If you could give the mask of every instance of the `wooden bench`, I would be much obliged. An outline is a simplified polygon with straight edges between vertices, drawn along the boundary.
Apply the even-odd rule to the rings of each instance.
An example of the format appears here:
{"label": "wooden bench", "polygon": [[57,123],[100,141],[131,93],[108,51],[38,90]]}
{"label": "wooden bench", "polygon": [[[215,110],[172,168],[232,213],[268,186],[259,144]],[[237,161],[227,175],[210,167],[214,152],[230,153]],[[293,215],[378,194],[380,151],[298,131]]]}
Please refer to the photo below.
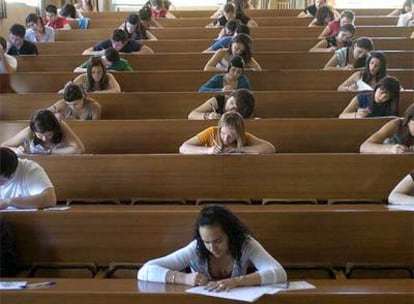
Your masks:
{"label": "wooden bench", "polygon": [[[125,280],[109,279],[105,280],[65,279],[57,279],[55,286],[39,289],[30,289],[23,291],[6,291],[0,292],[0,296],[6,304],[38,304],[50,302],[59,303],[57,302],[87,304],[94,303],[107,304],[117,302],[125,304],[150,304],[167,302],[173,304],[191,303],[208,304],[212,303],[221,304],[229,303],[229,300],[191,294],[184,292],[188,287],[183,285],[163,284],[143,282],[132,279]],[[346,281],[312,280],[310,281],[317,289],[283,292],[272,295],[265,295],[255,302],[259,304],[270,304],[276,302],[282,304],[304,304],[312,301],[320,304],[343,303],[363,304],[370,303],[383,304],[387,303],[400,304],[412,304],[413,286],[412,280],[350,280]],[[28,282],[38,282],[39,280],[28,278]]]}
{"label": "wooden bench", "polygon": [[[94,262],[99,267],[106,267],[112,262],[129,262],[142,263],[152,258],[164,255],[185,245],[192,240],[193,228],[200,206],[82,206],[76,205],[65,211],[48,211],[9,213],[3,213],[4,220],[11,224],[16,242],[18,261],[19,266],[26,267],[37,262],[64,262],[69,263]],[[406,211],[389,211],[386,206],[370,206],[352,205],[331,206],[315,205],[303,206],[281,205],[259,206],[229,206],[235,213],[249,228],[253,236],[283,265],[296,264],[328,264],[341,269],[349,262],[387,264],[393,263],[413,265],[414,233],[412,226],[414,219],[414,213]]]}
{"label": "wooden bench", "polygon": [[[299,39],[289,38],[255,38],[253,44],[255,52],[274,51],[307,51],[315,45],[318,40],[314,38],[303,38]],[[153,49],[155,53],[166,52],[200,52],[208,48],[212,43],[213,39],[187,39],[183,44],[181,39],[167,39],[169,40],[143,41],[143,43]],[[40,55],[72,55],[81,54],[86,49],[92,46],[96,42],[84,41],[62,41],[53,43],[38,43],[37,46]],[[399,38],[386,37],[384,38],[373,38],[377,50],[410,50],[414,49],[414,40],[407,38]]]}
{"label": "wooden bench", "polygon": [[[134,69],[138,71],[150,70],[202,70],[204,66],[212,56],[212,54],[188,53],[164,53],[162,54],[154,54],[142,56],[130,55],[124,57]],[[294,69],[322,69],[332,56],[332,53],[285,52],[258,52],[253,56],[265,70]],[[65,56],[63,61],[61,55],[53,56],[22,56],[18,57],[18,72],[71,71],[76,67],[88,60],[91,56],[71,55]],[[414,51],[386,51],[387,68],[410,69],[414,69]]]}
{"label": "wooden bench", "polygon": [[[192,121],[185,119],[181,120],[127,120],[73,121],[68,122],[74,131],[81,139],[85,145],[87,153],[98,154],[122,154],[174,153],[178,153],[179,146],[186,140],[209,126],[217,125],[217,121]],[[246,120],[246,130],[272,143],[276,148],[278,153],[358,153],[360,146],[364,140],[383,126],[390,119],[366,119],[350,120],[328,119],[265,119],[261,120]],[[1,132],[0,137],[0,143],[16,134],[28,125],[27,121],[20,122],[0,121]]]}
{"label": "wooden bench", "polygon": [[[251,37],[256,38],[317,38],[322,30],[320,27],[287,26],[280,26],[276,27],[264,27],[252,28],[251,33]],[[153,29],[152,33],[159,39],[213,39],[217,36],[220,29],[214,28],[167,28],[163,29]],[[95,43],[101,40],[110,39],[112,34],[113,28],[108,28],[104,29],[76,30],[64,31],[58,31],[56,34],[56,41],[94,41]],[[409,37],[413,30],[409,27],[383,26],[361,26],[357,28],[356,36],[383,37]]]}
{"label": "wooden bench", "polygon": [[[299,70],[282,70],[270,72],[245,72],[252,86],[255,91],[291,91],[295,90],[300,91],[332,91],[337,89],[338,85],[350,76],[352,72],[348,71]],[[196,71],[179,71],[169,70],[167,71],[118,72],[115,76],[123,92],[185,92],[196,91],[209,79],[217,73],[212,72]],[[4,74],[0,75],[0,79],[5,79],[10,82],[10,87],[17,93],[54,93],[63,88],[66,83],[78,76],[78,74],[69,72],[21,72],[23,73]],[[414,87],[414,75],[413,70],[394,70],[390,69],[387,73],[398,78],[405,89],[410,89]]]}
{"label": "wooden bench", "polygon": [[224,199],[245,198],[260,199],[267,198],[290,199],[363,199],[384,200],[395,186],[414,166],[414,159],[410,154],[398,155],[330,154],[288,154],[228,156],[165,155],[102,155],[46,156],[33,156],[47,171],[56,188],[58,200],[64,201],[77,199],[86,200],[106,199],[115,200],[131,200],[135,198],[158,199],[175,199],[194,200],[202,198],[215,198]]}

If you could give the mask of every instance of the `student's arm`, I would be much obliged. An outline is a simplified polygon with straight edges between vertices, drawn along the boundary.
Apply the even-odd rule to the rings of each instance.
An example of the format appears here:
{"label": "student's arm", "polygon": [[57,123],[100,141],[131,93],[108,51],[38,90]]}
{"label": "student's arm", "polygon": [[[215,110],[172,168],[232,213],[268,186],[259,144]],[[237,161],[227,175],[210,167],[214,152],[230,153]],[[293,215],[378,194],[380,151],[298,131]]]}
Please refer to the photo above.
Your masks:
{"label": "student's arm", "polygon": [[391,192],[388,198],[388,203],[392,204],[411,205],[414,204],[414,184],[413,177],[409,174],[403,178]]}
{"label": "student's arm", "polygon": [[48,110],[49,110],[55,114],[56,118],[60,120],[64,120],[65,118],[66,103],[65,100],[62,99],[58,101],[55,104],[48,108]]}
{"label": "student's arm", "polygon": [[252,19],[250,19],[247,23],[246,25],[251,28],[254,27],[258,27],[258,25],[256,21]]}
{"label": "student's arm", "polygon": [[[23,209],[38,208],[43,208],[52,207],[56,205],[56,196],[55,191],[53,187],[49,187],[39,194],[23,197],[10,198],[5,200],[0,199],[0,204],[0,208],[10,206]],[[2,206],[1,201],[5,201],[7,203]]]}
{"label": "student's arm", "polygon": [[146,35],[148,38],[147,40],[155,41],[159,39],[152,33],[148,30],[146,30]]}
{"label": "student's arm", "polygon": [[360,147],[360,153],[390,153],[397,154],[401,153],[408,152],[408,147],[399,144],[391,145],[383,144],[384,140],[392,136],[398,131],[400,122],[398,118],[394,120],[390,121],[384,125],[381,129],[369,137]]}
{"label": "student's arm", "polygon": [[337,48],[333,47],[328,48],[328,43],[325,38],[316,43],[309,51],[310,52],[332,52]]}
{"label": "student's arm", "polygon": [[73,71],[75,73],[85,73],[87,72],[87,68],[80,67],[76,67]]}
{"label": "student's arm", "polygon": [[302,18],[314,17],[312,15],[306,11],[304,11],[300,12],[297,16],[297,17]]}
{"label": "student's arm", "polygon": [[396,9],[394,10],[390,13],[387,15],[385,16],[391,16],[389,17],[394,16],[399,16],[400,14],[400,9]]}
{"label": "student's arm", "polygon": [[141,49],[139,50],[141,51],[130,53],[133,54],[153,54],[154,52],[151,48],[145,45],[142,45]]}
{"label": "student's arm", "polygon": [[335,70],[342,69],[341,67],[337,67],[337,64],[339,60],[339,58],[337,54],[334,54],[326,64],[324,67],[324,70]]}
{"label": "student's arm", "polygon": [[92,119],[95,120],[100,120],[101,118],[101,106],[97,101],[93,100],[91,101],[92,113]]}
{"label": "student's arm", "polygon": [[322,32],[320,34],[318,38],[319,39],[324,39],[329,37],[330,30],[329,26],[326,26]]}
{"label": "student's arm", "polygon": [[1,146],[7,147],[14,151],[17,155],[21,155],[28,152],[29,151],[25,151],[25,147],[24,146],[26,138],[27,138],[31,135],[31,131],[29,127],[26,127],[26,128],[22,130],[12,137],[1,144]]}
{"label": "student's arm", "polygon": [[309,23],[308,27],[317,27],[318,26],[317,23],[317,19],[315,18]]}
{"label": "student's arm", "polygon": [[216,112],[218,105],[216,97],[211,97],[205,102],[201,105],[189,113],[188,118],[188,119],[193,120],[201,120],[214,119],[218,119],[222,116],[220,114]]}
{"label": "student's arm", "polygon": [[252,57],[250,61],[246,66],[254,71],[262,71],[262,69],[259,63]]}
{"label": "student's arm", "polygon": [[94,91],[93,93],[99,94],[112,93],[120,93],[121,91],[120,85],[119,84],[116,80],[114,76],[112,74],[108,73],[108,80],[109,80],[108,84],[108,88],[104,90]]}
{"label": "student's arm", "polygon": [[225,57],[227,53],[227,49],[221,49],[217,51],[216,51],[207,63],[204,68],[204,71],[224,71],[220,69],[215,66]]}
{"label": "student's arm", "polygon": [[200,87],[198,92],[219,92],[223,91],[223,86],[222,77],[221,79],[220,75],[215,75],[204,84]]}
{"label": "student's arm", "polygon": [[275,153],[276,151],[275,147],[269,142],[259,138],[249,133],[246,145],[242,147],[242,151],[240,152],[249,153],[270,154]]}
{"label": "student's arm", "polygon": [[83,51],[82,55],[103,55],[105,50],[94,51],[94,47],[91,47]]}
{"label": "student's arm", "polygon": [[357,90],[357,86],[356,84],[358,80],[359,80],[361,76],[361,72],[359,71],[358,71],[354,73],[347,79],[341,84],[338,86],[337,90],[340,91],[355,91]]}
{"label": "student's arm", "polygon": [[359,105],[358,96],[355,96],[344,110],[339,116],[339,118],[363,118],[367,116],[370,113],[369,110],[365,109],[359,109]]}
{"label": "student's arm", "polygon": [[150,27],[155,28],[160,28],[160,29],[164,28],[160,23],[153,18],[152,17],[150,21],[149,24],[150,22]]}
{"label": "student's arm", "polygon": [[85,148],[81,140],[80,139],[73,131],[64,121],[60,121],[60,123],[63,135],[63,143],[62,147],[58,147],[51,150],[50,154],[80,154],[85,153]]}
{"label": "student's arm", "polygon": [[223,14],[223,7],[225,6],[220,6],[222,7],[218,8],[214,14],[210,16],[210,19],[216,19],[220,18]]}
{"label": "student's arm", "polygon": [[214,148],[215,147],[208,147],[202,146],[202,144],[199,139],[198,136],[194,136],[186,141],[180,146],[179,151],[182,154],[213,154]]}

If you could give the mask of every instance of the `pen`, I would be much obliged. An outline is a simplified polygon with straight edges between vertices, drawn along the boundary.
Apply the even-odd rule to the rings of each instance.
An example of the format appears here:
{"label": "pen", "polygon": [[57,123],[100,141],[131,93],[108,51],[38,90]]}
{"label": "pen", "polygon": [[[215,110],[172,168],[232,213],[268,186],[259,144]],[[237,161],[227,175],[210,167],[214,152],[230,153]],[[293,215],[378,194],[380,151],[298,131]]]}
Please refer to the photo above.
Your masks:
{"label": "pen", "polygon": [[290,283],[291,282],[287,282],[284,287],[285,289],[289,289]]}
{"label": "pen", "polygon": [[40,287],[47,286],[51,286],[56,284],[56,282],[52,281],[46,281],[44,282],[30,283],[25,286],[25,288],[29,288],[27,289]]}

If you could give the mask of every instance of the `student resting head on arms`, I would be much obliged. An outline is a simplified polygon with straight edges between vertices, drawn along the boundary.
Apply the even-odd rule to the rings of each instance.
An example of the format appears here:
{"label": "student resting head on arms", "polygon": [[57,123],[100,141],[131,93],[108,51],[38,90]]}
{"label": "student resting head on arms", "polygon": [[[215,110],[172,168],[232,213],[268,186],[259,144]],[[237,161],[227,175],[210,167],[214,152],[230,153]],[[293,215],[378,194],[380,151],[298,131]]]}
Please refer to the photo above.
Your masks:
{"label": "student resting head on arms", "polygon": [[[121,58],[119,52],[115,49],[111,47],[106,49],[105,49],[104,53],[100,57],[105,66],[107,70],[108,71],[112,72],[113,71],[133,71],[133,69],[130,65],[126,59]],[[91,60],[88,60],[80,65],[80,66],[75,68],[74,71],[76,73],[83,73],[87,72],[87,69],[91,63]]]}
{"label": "student resting head on arms", "polygon": [[354,97],[345,109],[339,116],[339,118],[357,118],[372,117],[395,116],[399,116],[400,81],[396,78],[391,76],[388,76],[379,81],[373,92],[360,94]]}
{"label": "student resting head on arms", "polygon": [[[86,92],[103,93],[119,93],[121,90],[119,84],[113,75],[107,72],[106,68],[103,62],[100,58],[91,57],[87,68],[87,72],[76,77],[72,82],[82,87]],[[58,92],[63,93],[64,88]]]}
{"label": "student resting head on arms", "polygon": [[218,122],[218,126],[208,128],[183,143],[178,151],[183,154],[208,154],[243,153],[264,154],[271,153],[275,153],[275,148],[271,143],[257,137],[245,131],[244,122],[243,118],[239,113],[232,111],[223,114]]}
{"label": "student resting head on arms", "polygon": [[30,125],[8,140],[2,143],[1,146],[5,146],[11,148],[17,155],[28,154],[77,154],[84,153],[85,149],[83,144],[76,134],[72,130],[64,121],[59,121],[51,111],[42,109],[35,112],[30,121]]}
{"label": "student resting head on arms", "polygon": [[350,24],[346,24],[341,27],[337,35],[333,37],[326,38],[321,40],[313,47],[308,52],[334,52],[338,49],[344,47],[348,47],[352,46],[352,39],[356,29],[354,25]]}
{"label": "student resting head on arms", "polygon": [[191,112],[188,116],[189,119],[195,120],[199,120],[220,119],[223,114],[230,111],[235,111],[239,113],[243,118],[248,118],[252,116],[254,109],[255,102],[255,98],[252,92],[246,89],[239,89],[231,93],[229,96],[220,94],[214,97],[209,98],[208,100]]}
{"label": "student resting head on arms", "polygon": [[48,109],[52,111],[59,120],[97,120],[101,118],[101,107],[99,103],[93,99],[88,97],[81,87],[73,83],[69,83],[69,84],[65,86],[63,94],[63,99],[58,101]]}
{"label": "student resting head on arms", "polygon": [[[166,283],[183,284],[193,286],[202,285],[211,291],[227,291],[233,288],[242,286],[263,285],[286,282],[287,275],[281,264],[270,255],[257,240],[251,236],[246,226],[228,209],[219,205],[208,205],[201,210],[196,222],[192,241],[185,247],[165,256],[148,261],[138,272],[138,280]],[[247,269],[250,262],[257,270],[247,275]],[[187,267],[191,267],[191,273],[180,272]]]}
{"label": "student resting head on arms", "polygon": [[244,74],[244,70],[245,66],[243,58],[239,56],[234,56],[230,61],[227,70],[224,74],[219,74],[214,76],[199,88],[199,92],[213,92],[232,91],[241,88],[250,89],[251,91],[251,86],[248,79]]}
{"label": "student resting head on arms", "polygon": [[56,205],[56,196],[54,188],[46,173],[42,167],[34,161],[25,159],[19,159],[15,153],[11,149],[4,147],[0,147],[0,209],[4,209],[10,206],[18,208],[42,208],[51,207]]}
{"label": "student resting head on arms", "polygon": [[388,197],[388,201],[390,204],[407,205],[414,205],[414,170],[413,170],[401,180],[391,192]]}
{"label": "student resting head on arms", "polygon": [[371,38],[365,37],[360,37],[350,46],[339,48],[325,66],[323,70],[353,70],[361,68],[365,66],[368,54],[374,49],[374,44]]}
{"label": "student resting head on arms", "polygon": [[405,112],[403,118],[398,118],[388,122],[378,131],[372,135],[361,145],[360,150],[361,153],[391,153],[396,154],[414,152],[414,104],[411,104]]}
{"label": "student resting head on arms", "polygon": [[376,50],[375,52],[371,52],[366,61],[365,67],[362,71],[358,71],[354,73],[338,87],[338,91],[358,91],[370,89],[373,89],[381,79],[387,76],[387,64],[385,54]]}

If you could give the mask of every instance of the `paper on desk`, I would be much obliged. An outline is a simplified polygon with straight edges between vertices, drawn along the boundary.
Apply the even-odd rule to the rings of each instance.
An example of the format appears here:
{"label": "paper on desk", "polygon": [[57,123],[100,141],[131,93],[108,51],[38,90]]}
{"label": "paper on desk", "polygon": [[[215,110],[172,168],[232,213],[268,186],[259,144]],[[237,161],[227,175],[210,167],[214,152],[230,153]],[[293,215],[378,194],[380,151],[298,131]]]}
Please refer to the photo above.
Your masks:
{"label": "paper on desk", "polygon": [[22,289],[26,287],[27,283],[27,281],[0,281],[0,290],[11,290]]}
{"label": "paper on desk", "polygon": [[[39,209],[33,208],[28,209],[18,208],[12,206],[8,206],[6,209],[0,210],[2,212],[31,212],[41,210]],[[43,209],[41,209],[43,211],[62,211],[70,209],[70,207],[69,206],[65,206],[63,207],[51,207]]]}
{"label": "paper on desk", "polygon": [[390,206],[386,206],[391,210],[399,210],[410,211],[414,211],[414,205],[388,205]]}
{"label": "paper on desk", "polygon": [[203,295],[222,298],[242,301],[249,302],[253,302],[262,296],[262,295],[267,294],[275,288],[270,285],[263,286],[238,287],[227,291],[223,291],[219,292],[211,291],[206,290],[204,286],[200,286],[191,288],[186,290],[186,292],[190,293]]}
{"label": "paper on desk", "polygon": [[359,79],[356,83],[357,87],[357,91],[373,91],[373,88],[370,86],[365,82],[361,79]]}
{"label": "paper on desk", "polygon": [[286,288],[286,283],[270,285],[274,288],[273,289],[266,293],[268,294],[275,294],[279,292],[280,291],[301,290],[312,289],[316,288],[315,286],[305,281],[296,281],[292,282],[289,282],[289,284],[288,288]]}

